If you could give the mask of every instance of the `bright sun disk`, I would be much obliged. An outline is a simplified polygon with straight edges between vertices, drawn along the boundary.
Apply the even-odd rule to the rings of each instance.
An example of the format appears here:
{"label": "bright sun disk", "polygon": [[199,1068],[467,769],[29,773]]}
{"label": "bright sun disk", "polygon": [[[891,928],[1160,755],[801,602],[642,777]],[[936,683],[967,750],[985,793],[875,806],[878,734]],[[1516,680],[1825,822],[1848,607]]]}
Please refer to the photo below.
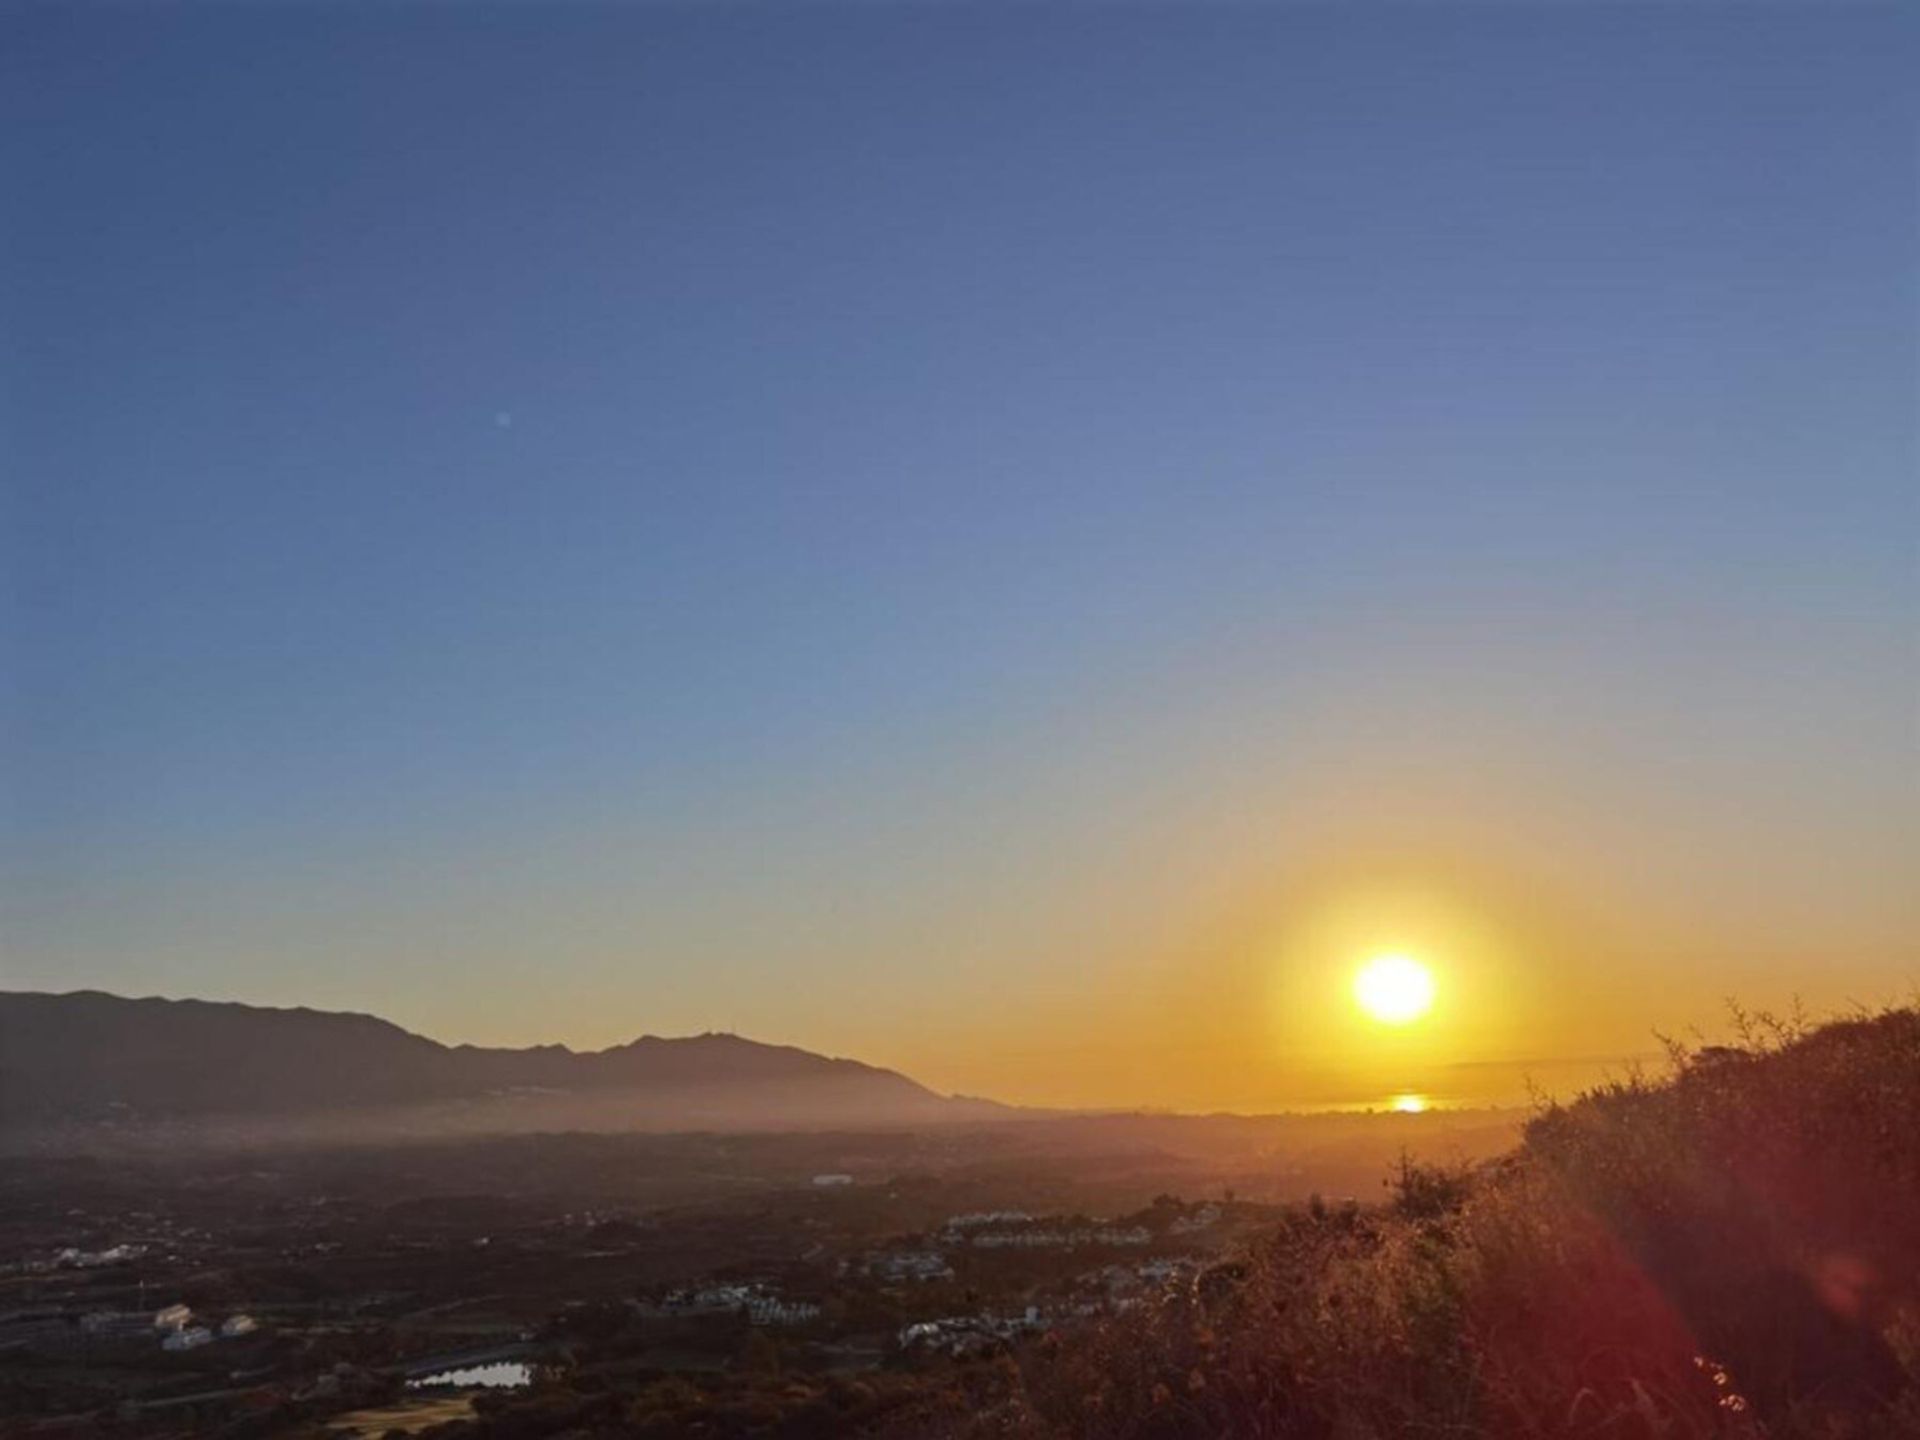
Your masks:
{"label": "bright sun disk", "polygon": [[1420,1017],[1432,1006],[1435,992],[1434,978],[1426,966],[1404,954],[1384,954],[1371,959],[1358,972],[1354,981],[1354,995],[1362,1010],[1375,1020],[1392,1025],[1406,1024]]}

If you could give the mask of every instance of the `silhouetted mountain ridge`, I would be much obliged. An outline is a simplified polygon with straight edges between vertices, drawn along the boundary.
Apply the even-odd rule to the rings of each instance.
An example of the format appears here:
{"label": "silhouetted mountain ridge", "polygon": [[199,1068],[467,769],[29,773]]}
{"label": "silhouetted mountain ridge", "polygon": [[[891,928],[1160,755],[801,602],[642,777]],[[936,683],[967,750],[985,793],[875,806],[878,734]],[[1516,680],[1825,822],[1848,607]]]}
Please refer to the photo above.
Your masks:
{"label": "silhouetted mountain ridge", "polygon": [[516,1049],[441,1044],[372,1015],[185,999],[125,998],[97,991],[67,993],[0,992],[0,1122],[14,1125],[236,1119],[411,1107],[458,1108],[463,1129],[477,1128],[476,1108],[492,1107],[503,1129],[579,1125],[583,1128],[747,1128],[862,1123],[916,1123],[975,1115],[983,1103],[948,1099],[891,1070],[717,1032],[676,1039],[647,1035],[606,1050],[580,1052],[555,1044]]}

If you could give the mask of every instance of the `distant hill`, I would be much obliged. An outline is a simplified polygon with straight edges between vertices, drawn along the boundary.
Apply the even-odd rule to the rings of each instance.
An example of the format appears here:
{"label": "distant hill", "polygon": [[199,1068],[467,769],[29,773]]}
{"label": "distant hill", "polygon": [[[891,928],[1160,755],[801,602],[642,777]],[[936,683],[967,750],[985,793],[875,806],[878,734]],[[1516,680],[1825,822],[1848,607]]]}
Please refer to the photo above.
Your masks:
{"label": "distant hill", "polygon": [[672,1039],[647,1036],[604,1051],[578,1052],[556,1045],[514,1050],[444,1045],[368,1015],[189,1000],[135,999],[84,990],[65,994],[0,992],[0,1125],[10,1130],[130,1130],[158,1126],[229,1130],[257,1139],[263,1127],[356,1134],[503,1131],[538,1129],[772,1129],[932,1123],[1004,1113],[997,1105],[940,1096],[895,1071],[719,1033]]}

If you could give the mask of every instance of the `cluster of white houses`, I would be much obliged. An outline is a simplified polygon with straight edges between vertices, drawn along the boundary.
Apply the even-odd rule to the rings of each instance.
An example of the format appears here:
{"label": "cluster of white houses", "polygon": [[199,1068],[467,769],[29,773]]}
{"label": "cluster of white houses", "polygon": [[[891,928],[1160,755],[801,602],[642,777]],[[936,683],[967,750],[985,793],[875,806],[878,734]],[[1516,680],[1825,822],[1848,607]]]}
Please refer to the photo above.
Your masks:
{"label": "cluster of white houses", "polygon": [[972,1246],[978,1248],[1078,1248],[1084,1246],[1138,1246],[1150,1243],[1152,1235],[1144,1226],[1091,1225],[1070,1227],[1040,1225],[1028,1212],[1010,1210],[963,1213],[949,1218],[938,1235],[939,1242],[948,1246]]}
{"label": "cluster of white houses", "polygon": [[1134,1308],[1153,1290],[1195,1273],[1200,1266],[1192,1257],[1151,1258],[1126,1265],[1110,1264],[1080,1277],[1080,1299],[1054,1305],[1049,1311],[1029,1305],[1019,1317],[984,1314],[947,1317],[908,1324],[897,1333],[902,1350],[969,1356],[993,1349],[993,1345],[1061,1323]]}
{"label": "cluster of white houses", "polygon": [[1123,1247],[1148,1245],[1152,1237],[1146,1227],[1137,1225],[1129,1227],[1105,1226],[1068,1229],[1024,1229],[976,1232],[965,1242],[977,1248],[1078,1248],[1088,1246],[1104,1246]]}
{"label": "cluster of white houses", "polygon": [[73,1247],[67,1247],[57,1252],[53,1259],[52,1269],[99,1269],[129,1263],[145,1254],[147,1249],[145,1245],[133,1243],[120,1243],[95,1252]]}
{"label": "cluster of white houses", "polygon": [[162,1349],[169,1351],[191,1350],[220,1339],[233,1339],[253,1333],[259,1326],[252,1316],[242,1313],[231,1314],[217,1326],[197,1322],[194,1312],[185,1303],[175,1303],[153,1313],[98,1311],[80,1317],[80,1330],[87,1336],[102,1340],[129,1339],[157,1335]]}
{"label": "cluster of white houses", "polygon": [[1013,1317],[991,1315],[957,1316],[913,1323],[901,1328],[897,1342],[903,1350],[941,1353],[964,1356],[990,1350],[995,1344],[1046,1329],[1053,1321],[1037,1307],[1028,1306],[1022,1315]]}
{"label": "cluster of white houses", "polygon": [[130,1263],[148,1252],[145,1244],[121,1243],[98,1250],[88,1250],[77,1247],[65,1247],[44,1256],[27,1258],[0,1264],[0,1275],[23,1274],[42,1274],[59,1270],[92,1270]]}
{"label": "cluster of white houses", "polygon": [[942,1230],[949,1235],[994,1225],[1014,1225],[1030,1223],[1036,1218],[1027,1212],[1016,1210],[997,1210],[962,1213],[949,1217]]}
{"label": "cluster of white houses", "polygon": [[671,1291],[658,1303],[642,1302],[634,1306],[638,1313],[649,1318],[668,1319],[707,1315],[743,1314],[755,1326],[780,1326],[804,1324],[820,1318],[822,1307],[815,1303],[785,1299],[758,1285],[721,1284]]}
{"label": "cluster of white houses", "polygon": [[895,1282],[911,1280],[921,1282],[953,1279],[954,1270],[939,1250],[896,1250],[875,1252],[865,1257],[860,1268],[869,1278]]}
{"label": "cluster of white houses", "polygon": [[1164,1286],[1175,1279],[1190,1276],[1198,1270],[1198,1263],[1190,1257],[1164,1257],[1144,1260],[1129,1265],[1109,1264],[1080,1277],[1081,1286],[1123,1303],[1126,1299]]}

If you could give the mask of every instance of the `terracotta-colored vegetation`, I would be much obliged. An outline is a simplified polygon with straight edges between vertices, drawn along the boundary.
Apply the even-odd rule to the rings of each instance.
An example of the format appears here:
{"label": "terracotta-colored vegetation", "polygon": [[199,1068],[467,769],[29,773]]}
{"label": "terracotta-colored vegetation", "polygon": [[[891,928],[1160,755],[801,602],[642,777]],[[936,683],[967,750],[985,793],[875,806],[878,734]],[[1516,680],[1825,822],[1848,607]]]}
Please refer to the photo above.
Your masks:
{"label": "terracotta-colored vegetation", "polygon": [[956,1432],[1082,1437],[1626,1437],[1887,1436],[1920,1434],[1920,1295],[1920,1011],[1902,1010],[1818,1027],[1742,1015],[1742,1044],[1675,1054],[1675,1073],[1661,1081],[1632,1078],[1536,1116],[1518,1152],[1467,1174],[1406,1165],[1383,1208],[1304,1208],[1242,1260],[1086,1336],[1044,1342],[1018,1357],[1003,1395]]}

